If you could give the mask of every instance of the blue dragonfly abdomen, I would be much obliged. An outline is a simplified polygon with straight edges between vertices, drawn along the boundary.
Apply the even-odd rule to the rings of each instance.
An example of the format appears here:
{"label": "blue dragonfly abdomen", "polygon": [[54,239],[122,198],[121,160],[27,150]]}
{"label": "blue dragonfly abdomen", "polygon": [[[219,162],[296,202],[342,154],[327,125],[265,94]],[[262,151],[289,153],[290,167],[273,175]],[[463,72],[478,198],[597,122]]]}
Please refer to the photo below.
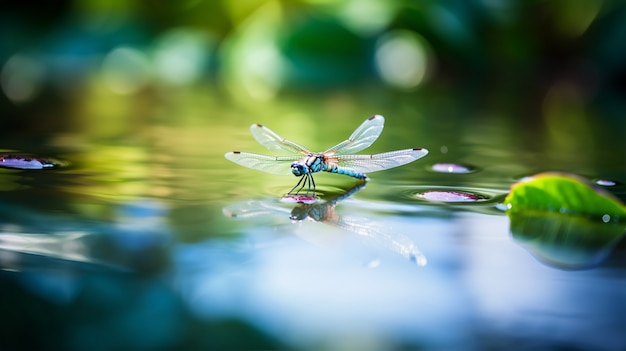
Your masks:
{"label": "blue dragonfly abdomen", "polygon": [[329,165],[329,167],[325,170],[328,172],[345,175],[359,179],[364,180],[368,179],[366,175],[363,173],[356,172],[348,169],[344,169],[339,167],[338,166],[333,164],[334,165]]}

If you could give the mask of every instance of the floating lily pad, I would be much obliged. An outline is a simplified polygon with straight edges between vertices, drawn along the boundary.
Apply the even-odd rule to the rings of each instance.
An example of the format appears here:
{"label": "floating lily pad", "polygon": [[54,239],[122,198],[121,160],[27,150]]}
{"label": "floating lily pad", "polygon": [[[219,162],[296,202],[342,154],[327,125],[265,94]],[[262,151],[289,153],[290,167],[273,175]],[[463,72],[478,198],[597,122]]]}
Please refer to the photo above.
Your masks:
{"label": "floating lily pad", "polygon": [[417,197],[427,200],[431,201],[448,202],[472,202],[485,200],[488,199],[484,196],[479,194],[463,191],[447,190],[429,190],[416,194]]}
{"label": "floating lily pad", "polygon": [[555,212],[573,214],[597,215],[606,219],[608,215],[613,221],[626,218],[626,208],[619,200],[606,190],[595,186],[590,182],[578,176],[560,173],[542,173],[531,177],[526,178],[512,186],[511,190],[504,203],[510,211],[526,211]]}
{"label": "floating lily pad", "polygon": [[39,169],[52,168],[60,166],[62,164],[58,161],[46,158],[39,157],[31,155],[14,153],[0,153],[0,167],[8,168],[25,169],[32,169],[30,170]]}

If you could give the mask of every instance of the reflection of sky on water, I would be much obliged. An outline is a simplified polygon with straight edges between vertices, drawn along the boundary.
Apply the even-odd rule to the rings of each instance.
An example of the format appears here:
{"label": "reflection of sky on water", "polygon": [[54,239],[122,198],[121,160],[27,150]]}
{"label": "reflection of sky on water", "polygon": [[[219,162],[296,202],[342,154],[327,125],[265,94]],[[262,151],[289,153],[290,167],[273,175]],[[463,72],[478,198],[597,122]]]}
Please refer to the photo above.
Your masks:
{"label": "reflection of sky on water", "polygon": [[[543,340],[556,343],[616,349],[626,344],[626,338],[619,332],[626,318],[614,309],[625,310],[623,290],[615,287],[626,286],[607,267],[605,275],[597,271],[567,272],[544,266],[508,237],[508,219],[503,216],[490,216],[490,226],[484,227],[485,215],[471,214],[442,219],[425,218],[418,221],[406,216],[374,217],[384,225],[411,238],[428,258],[428,265],[420,267],[387,250],[378,250],[338,229],[320,231],[321,222],[281,223],[274,227],[249,225],[239,240],[210,241],[192,246],[179,246],[176,254],[177,280],[185,300],[198,315],[207,318],[240,317],[295,346],[308,346],[321,340],[335,347],[355,347],[361,349],[378,349],[386,340],[434,347],[470,349],[470,343],[494,337],[498,340]],[[303,239],[314,235],[327,237],[324,246]],[[375,259],[378,265],[368,264]]]}
{"label": "reflection of sky on water", "polygon": [[[626,337],[623,332],[626,321],[626,302],[625,298],[626,282],[620,269],[604,268],[580,271],[565,271],[544,265],[535,259],[508,237],[503,236],[501,230],[483,231],[479,217],[469,217],[464,219],[467,236],[473,239],[467,257],[464,279],[473,298],[481,329],[522,341],[543,340],[557,344],[568,344],[576,347],[613,350],[623,348],[626,344]],[[509,221],[502,220],[503,224]]]}
{"label": "reflection of sky on water", "polygon": [[[65,272],[65,270],[88,271],[137,272],[155,265],[157,256],[148,256],[147,253],[161,251],[169,242],[171,233],[163,221],[167,210],[162,203],[149,200],[139,200],[118,207],[115,216],[115,222],[89,221],[67,216],[44,214],[31,209],[7,203],[0,202],[0,209],[5,215],[0,215],[0,270],[23,272],[40,270],[45,267],[51,271]],[[41,262],[49,262],[48,268]]]}
{"label": "reflection of sky on water", "polygon": [[[390,251],[367,245],[358,237],[337,229],[320,231],[321,222],[300,222],[276,232],[266,228],[251,228],[238,244],[237,254],[234,258],[223,252],[233,252],[232,243],[208,244],[202,249],[186,247],[179,251],[179,271],[187,300],[195,311],[204,316],[235,315],[248,319],[258,326],[279,337],[303,346],[312,341],[326,340],[347,345],[358,343],[357,336],[369,335],[366,340],[380,342],[389,336],[409,341],[426,340],[435,344],[455,344],[468,337],[462,327],[468,320],[469,313],[458,313],[468,305],[467,296],[455,293],[461,287],[444,276],[454,274],[455,254],[434,256],[436,260],[445,261],[443,265],[425,269]],[[425,221],[419,228],[410,223],[394,222],[394,230],[402,234],[433,233],[438,221]],[[316,235],[327,237],[324,246],[301,239]],[[370,260],[378,260],[381,264],[371,267]]]}

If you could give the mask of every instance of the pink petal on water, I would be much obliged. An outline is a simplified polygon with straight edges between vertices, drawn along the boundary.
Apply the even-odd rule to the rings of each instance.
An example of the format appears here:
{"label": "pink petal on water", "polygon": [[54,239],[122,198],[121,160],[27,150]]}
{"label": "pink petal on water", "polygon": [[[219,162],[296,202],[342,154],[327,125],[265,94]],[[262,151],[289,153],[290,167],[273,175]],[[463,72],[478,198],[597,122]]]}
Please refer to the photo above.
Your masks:
{"label": "pink petal on water", "polygon": [[431,190],[416,194],[416,196],[424,199],[432,201],[449,202],[471,202],[478,201],[487,199],[484,196],[477,194],[466,192],[459,191],[439,190]]}

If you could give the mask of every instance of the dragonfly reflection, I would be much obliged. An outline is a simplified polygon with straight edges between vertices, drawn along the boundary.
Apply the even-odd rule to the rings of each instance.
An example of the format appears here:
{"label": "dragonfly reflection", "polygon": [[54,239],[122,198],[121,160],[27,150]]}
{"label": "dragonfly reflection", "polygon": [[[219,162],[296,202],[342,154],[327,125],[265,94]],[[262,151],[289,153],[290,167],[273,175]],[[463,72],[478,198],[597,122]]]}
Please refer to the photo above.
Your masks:
{"label": "dragonfly reflection", "polygon": [[[318,222],[330,225],[358,235],[365,238],[376,247],[384,247],[421,266],[426,265],[427,260],[410,238],[398,233],[389,234],[379,225],[363,218],[351,219],[339,216],[335,211],[337,203],[349,197],[365,187],[365,183],[363,182],[354,186],[345,192],[330,198],[323,202],[307,203],[299,203],[290,210],[272,200],[265,201],[257,200],[250,200],[235,203],[223,208],[223,214],[228,217],[235,218],[246,218],[276,214],[285,214],[293,221],[301,222],[306,221]],[[288,194],[285,199],[290,199]]]}
{"label": "dragonfly reflection", "polygon": [[421,148],[415,148],[399,150],[370,155],[354,154],[370,146],[380,135],[384,127],[384,116],[374,115],[363,122],[352,134],[348,139],[320,153],[313,152],[303,146],[282,137],[265,126],[258,124],[253,124],[250,128],[253,137],[262,145],[270,150],[286,152],[292,155],[285,156],[274,156],[235,151],[226,153],[225,157],[229,160],[245,167],[274,174],[283,175],[293,174],[301,180],[290,190],[288,194],[297,194],[307,185],[307,195],[311,190],[315,192],[316,185],[312,174],[323,171],[332,173],[341,174],[367,181],[366,173],[384,170],[400,166],[414,161],[428,154],[428,150]]}

